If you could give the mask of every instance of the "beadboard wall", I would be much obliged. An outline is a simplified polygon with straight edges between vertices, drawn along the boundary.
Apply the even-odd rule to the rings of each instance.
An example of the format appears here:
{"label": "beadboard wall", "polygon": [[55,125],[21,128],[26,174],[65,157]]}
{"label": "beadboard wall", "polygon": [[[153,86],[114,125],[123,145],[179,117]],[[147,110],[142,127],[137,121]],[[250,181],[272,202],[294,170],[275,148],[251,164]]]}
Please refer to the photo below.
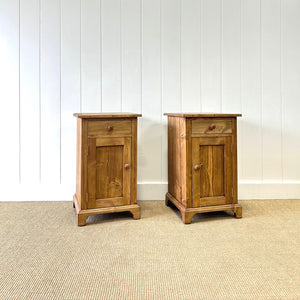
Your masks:
{"label": "beadboard wall", "polygon": [[300,0],[8,0],[0,0],[0,86],[1,116],[0,179],[1,201],[40,200],[71,200],[75,189],[75,165],[76,119],[71,115],[75,112],[108,112],[123,111],[142,113],[143,117],[139,119],[138,156],[138,199],[163,199],[167,188],[167,120],[163,112],[223,112],[242,113],[243,117],[238,120],[238,148],[239,199],[266,198],[300,198],[300,127],[299,123],[300,99]]}

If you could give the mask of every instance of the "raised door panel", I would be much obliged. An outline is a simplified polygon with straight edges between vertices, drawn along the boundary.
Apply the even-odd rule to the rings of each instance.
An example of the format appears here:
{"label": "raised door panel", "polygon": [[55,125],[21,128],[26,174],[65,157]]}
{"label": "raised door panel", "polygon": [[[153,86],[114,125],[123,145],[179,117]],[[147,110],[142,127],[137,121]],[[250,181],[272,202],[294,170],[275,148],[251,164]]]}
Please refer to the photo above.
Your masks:
{"label": "raised door panel", "polygon": [[123,196],[123,164],[124,166],[123,157],[123,145],[111,146],[107,145],[107,146],[96,147],[96,199],[101,199],[121,197]]}
{"label": "raised door panel", "polygon": [[88,144],[89,144],[88,157],[88,208],[106,207],[130,204],[131,183],[131,138],[90,138]]}
{"label": "raised door panel", "polygon": [[214,205],[219,205],[232,203],[232,169],[231,146],[232,141],[231,137],[202,137],[200,138],[192,138],[192,206],[196,207]]}

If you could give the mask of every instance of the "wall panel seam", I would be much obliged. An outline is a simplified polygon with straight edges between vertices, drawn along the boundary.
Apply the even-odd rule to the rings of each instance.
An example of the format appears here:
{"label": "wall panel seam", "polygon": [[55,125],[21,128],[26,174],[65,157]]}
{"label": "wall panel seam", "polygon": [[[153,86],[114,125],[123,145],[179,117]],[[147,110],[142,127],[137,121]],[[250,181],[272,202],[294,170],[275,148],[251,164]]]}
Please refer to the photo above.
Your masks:
{"label": "wall panel seam", "polygon": [[80,33],[79,37],[80,43],[80,57],[79,55],[80,64],[79,69],[80,69],[79,73],[80,71],[80,112],[82,112],[82,0],[80,0],[80,15],[79,13],[80,19]]}
{"label": "wall panel seam", "polygon": [[119,19],[120,25],[119,23],[120,31],[120,93],[121,107],[121,111],[123,111],[123,61],[122,57],[123,53],[123,42],[122,25],[122,0],[118,0],[120,1],[119,4],[120,8],[119,6],[120,21]]}
{"label": "wall panel seam", "polygon": [[140,76],[141,74],[140,81],[140,89],[141,93],[140,98],[140,113],[142,113],[143,101],[143,59],[142,61],[143,55],[143,0],[140,0]]}
{"label": "wall panel seam", "polygon": [[163,124],[164,118],[163,116],[164,108],[163,85],[163,79],[162,60],[162,38],[163,40],[162,31],[162,18],[163,20],[162,13],[162,1],[164,0],[159,0],[160,2],[159,8],[160,10],[160,91],[161,111],[161,155],[161,177],[160,182],[162,182],[163,178],[163,147],[164,143],[163,138]]}
{"label": "wall panel seam", "polygon": [[240,1],[240,71],[239,69],[240,75],[240,109],[242,114],[243,112],[243,103],[242,96],[243,98],[242,90],[243,86],[242,85],[243,74],[242,57],[243,54],[242,49],[242,43],[243,39],[242,30],[242,5],[243,1]]}
{"label": "wall panel seam", "polygon": [[[243,67],[242,63],[243,61],[242,57],[243,53],[242,48],[243,43],[242,26],[242,7],[243,1],[240,1],[240,11],[239,9],[240,17],[240,70],[239,68],[240,76],[240,89],[239,93],[240,97],[240,110],[243,115],[243,95],[242,91],[243,87]],[[244,140],[245,139],[241,138],[239,140],[239,142],[241,146],[241,150],[240,152],[241,158],[244,158]],[[240,163],[236,166],[240,168],[240,173],[244,175],[244,170],[242,161],[240,158]],[[240,131],[240,137],[242,137],[243,135],[243,123],[239,125]]]}
{"label": "wall panel seam", "polygon": [[100,36],[100,98],[101,96],[100,110],[102,113],[103,109],[103,42],[102,25],[102,0],[100,0]]}
{"label": "wall panel seam", "polygon": [[18,94],[19,100],[18,98],[19,109],[18,113],[19,113],[18,117],[19,125],[19,150],[19,185],[21,182],[21,137],[21,92],[21,23],[21,9],[20,0],[18,2],[18,16],[19,26],[18,31],[19,29],[18,36],[19,41],[18,46],[19,46],[18,49],[18,73],[19,71],[18,78],[18,87],[19,89]]}
{"label": "wall panel seam", "polygon": [[[141,0],[139,1],[140,5],[140,112],[142,115],[143,111],[143,0]],[[140,158],[140,163],[142,158],[141,154],[142,152],[143,154],[143,149],[142,145],[139,141],[141,139],[138,139],[138,142],[139,149],[141,153],[139,153],[138,154]],[[139,134],[141,134],[142,130],[142,123],[141,119],[140,122],[137,117],[137,121],[139,126],[137,129],[139,129]],[[142,172],[139,172],[139,177],[142,183]]]}
{"label": "wall panel seam", "polygon": [[263,38],[262,33],[263,35],[262,16],[262,0],[259,0],[259,20],[260,40],[260,111],[260,130],[261,156],[261,182],[263,183],[264,178],[263,161],[263,61],[263,55],[262,57],[263,51]]}
{"label": "wall panel seam", "polygon": [[41,152],[42,148],[41,143],[41,1],[43,0],[39,0],[39,183],[41,183]]}
{"label": "wall panel seam", "polygon": [[220,0],[220,112],[222,112],[223,92],[223,0]]}
{"label": "wall panel seam", "polygon": [[59,179],[60,185],[62,182],[62,3],[61,1],[63,0],[60,0],[60,33],[59,31],[60,36],[59,43],[60,43],[59,48],[60,46],[60,61],[59,80],[59,101],[60,105],[59,110],[59,129],[60,127],[59,134],[59,146],[60,144],[59,158],[60,162],[59,163],[59,174]]}
{"label": "wall panel seam", "polygon": [[199,21],[200,29],[200,81],[199,83],[200,87],[199,98],[200,96],[199,102],[200,100],[200,110],[202,113],[202,86],[203,70],[202,65],[203,67],[203,22],[202,24],[203,16],[203,0],[200,0],[200,23]]}
{"label": "wall panel seam", "polygon": [[202,58],[203,60],[202,53],[202,44],[203,40],[202,35],[202,13],[203,5],[202,1],[204,0],[200,0],[200,9],[199,16],[200,14],[199,31],[200,35],[199,38],[200,46],[199,44],[200,56],[200,64],[199,68],[200,68],[199,89],[199,101],[200,113],[202,110]]}
{"label": "wall panel seam", "polygon": [[180,83],[179,81],[180,87],[180,110],[182,111],[183,104],[182,101],[183,97],[182,96],[182,0],[179,0],[180,11],[179,12],[179,31],[180,29],[179,36],[180,36],[179,41],[179,65]]}
{"label": "wall panel seam", "polygon": [[281,125],[280,123],[281,129],[281,181],[284,182],[284,173],[283,154],[283,129],[284,119],[283,121],[284,116],[283,111],[284,111],[283,106],[284,108],[283,101],[284,103],[283,94],[283,46],[282,42],[283,38],[282,19],[282,8],[283,10],[282,0],[280,0],[280,47],[280,100],[281,120],[280,118]]}

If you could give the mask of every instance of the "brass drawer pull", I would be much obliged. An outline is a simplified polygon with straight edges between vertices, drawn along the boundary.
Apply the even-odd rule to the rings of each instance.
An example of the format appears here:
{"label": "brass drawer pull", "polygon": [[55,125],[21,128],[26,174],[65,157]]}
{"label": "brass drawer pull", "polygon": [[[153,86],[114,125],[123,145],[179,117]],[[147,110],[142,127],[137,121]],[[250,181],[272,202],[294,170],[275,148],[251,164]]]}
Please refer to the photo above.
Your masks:
{"label": "brass drawer pull", "polygon": [[108,131],[112,131],[113,130],[113,126],[109,125],[107,128]]}
{"label": "brass drawer pull", "polygon": [[129,169],[130,167],[130,165],[129,164],[125,164],[124,167],[125,169]]}
{"label": "brass drawer pull", "polygon": [[216,126],[215,124],[211,124],[209,127],[209,130],[213,130],[217,127]]}
{"label": "brass drawer pull", "polygon": [[197,164],[194,166],[194,170],[199,170],[201,168],[202,164],[198,165]]}

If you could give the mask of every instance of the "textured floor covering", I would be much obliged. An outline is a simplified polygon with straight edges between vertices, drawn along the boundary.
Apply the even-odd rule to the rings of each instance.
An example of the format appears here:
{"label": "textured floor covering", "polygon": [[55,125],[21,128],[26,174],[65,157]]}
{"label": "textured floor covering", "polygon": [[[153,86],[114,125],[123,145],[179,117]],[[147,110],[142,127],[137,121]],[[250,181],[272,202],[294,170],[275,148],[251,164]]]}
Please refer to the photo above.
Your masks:
{"label": "textured floor covering", "polygon": [[0,203],[0,299],[173,299],[300,299],[300,229],[300,200],[260,200],[258,201],[241,201],[243,208],[243,219],[235,219],[230,213],[220,212],[195,215],[191,225],[185,225],[181,222],[179,214],[175,208],[164,207],[164,201],[141,201],[142,220],[132,220],[130,213],[90,216],[85,227],[77,227],[75,223],[75,213],[70,202],[48,202]]}

